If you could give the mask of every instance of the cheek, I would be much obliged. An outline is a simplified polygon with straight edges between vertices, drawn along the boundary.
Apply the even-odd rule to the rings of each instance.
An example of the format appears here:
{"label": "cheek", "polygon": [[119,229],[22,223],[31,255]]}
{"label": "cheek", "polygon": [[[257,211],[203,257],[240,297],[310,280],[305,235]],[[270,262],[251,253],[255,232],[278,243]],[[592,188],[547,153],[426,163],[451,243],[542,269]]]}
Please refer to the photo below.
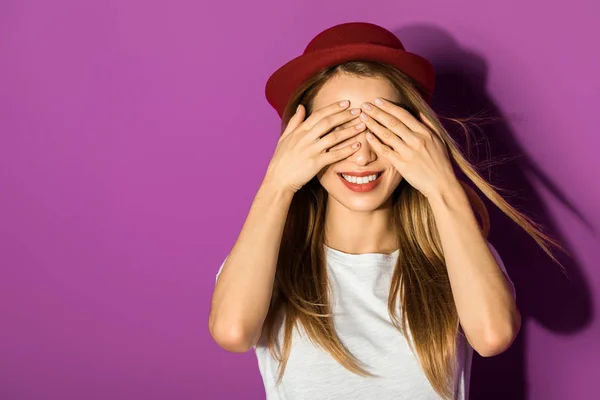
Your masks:
{"label": "cheek", "polygon": [[319,181],[320,181],[327,175],[331,173],[330,171],[330,167],[332,166],[327,166],[318,172],[316,176]]}
{"label": "cheek", "polygon": [[402,176],[392,164],[388,162],[385,162],[382,166],[382,168],[386,171],[387,179],[386,177],[387,183],[388,181],[391,186],[396,186],[403,180]]}
{"label": "cheek", "polygon": [[390,170],[390,174],[389,178],[390,186],[393,190],[401,183],[403,179],[402,175],[397,172],[397,170],[393,169],[394,170]]}
{"label": "cheek", "polygon": [[337,178],[338,180],[337,174],[330,168],[336,164],[333,164],[329,166],[320,171],[317,175],[317,179],[318,179],[322,186],[327,187],[327,186],[332,184]]}
{"label": "cheek", "polygon": [[327,167],[323,169],[316,175],[317,180],[321,183],[322,186],[326,185],[326,183],[329,179],[328,177],[331,173],[329,169],[329,167]]}

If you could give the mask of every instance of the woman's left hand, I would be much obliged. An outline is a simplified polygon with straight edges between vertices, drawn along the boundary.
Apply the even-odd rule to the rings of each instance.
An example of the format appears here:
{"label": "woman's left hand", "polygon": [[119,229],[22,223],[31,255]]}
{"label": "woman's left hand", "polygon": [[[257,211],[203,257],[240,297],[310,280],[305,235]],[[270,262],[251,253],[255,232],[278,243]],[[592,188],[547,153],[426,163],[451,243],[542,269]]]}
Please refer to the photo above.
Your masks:
{"label": "woman's left hand", "polygon": [[367,133],[368,142],[375,152],[389,161],[409,184],[418,190],[427,198],[441,195],[446,188],[456,185],[460,186],[455,175],[444,144],[434,131],[432,123],[420,112],[420,117],[425,123],[421,122],[405,109],[385,100],[376,99],[375,104],[367,103],[363,104],[360,118],[365,122],[366,126],[374,135]]}

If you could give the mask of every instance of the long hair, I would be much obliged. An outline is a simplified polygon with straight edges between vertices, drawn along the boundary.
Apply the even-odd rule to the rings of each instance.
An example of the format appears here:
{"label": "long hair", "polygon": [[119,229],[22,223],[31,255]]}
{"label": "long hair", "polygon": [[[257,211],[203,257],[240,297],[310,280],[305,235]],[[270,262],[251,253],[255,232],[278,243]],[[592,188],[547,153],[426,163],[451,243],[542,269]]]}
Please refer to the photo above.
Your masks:
{"label": "long hair", "polygon": [[[398,237],[399,256],[393,274],[389,295],[388,310],[392,323],[407,339],[434,390],[443,398],[452,398],[457,370],[457,338],[460,333],[458,316],[432,211],[426,198],[403,179],[392,195],[392,216]],[[371,376],[366,366],[344,346],[335,331],[332,319],[330,300],[331,293],[325,265],[324,230],[327,193],[315,177],[295,193],[287,217],[279,252],[272,299],[262,332],[270,352],[280,362],[278,383],[282,377],[290,354],[293,328],[301,325],[311,341],[326,351],[346,369],[363,376]],[[435,131],[447,148],[453,167],[467,178],[470,184],[460,181],[476,214],[482,234],[487,237],[489,230],[489,219],[486,207],[471,185],[475,186],[495,205],[528,233],[554,261],[558,262],[549,249],[549,244],[563,249],[559,243],[543,232],[542,227],[507,203],[499,193],[500,189],[487,182],[461,152],[460,147],[442,125],[438,117],[423,99],[423,88],[414,80],[390,65],[367,61],[351,61],[334,67],[326,68],[303,84],[290,99],[282,118],[282,132],[299,103],[303,103],[309,115],[312,111],[312,101],[324,84],[336,74],[345,73],[363,77],[378,77],[387,79],[400,93],[403,107],[416,116],[421,112],[433,123]],[[468,131],[460,119],[452,119]],[[283,337],[283,344],[278,341],[280,332]]]}

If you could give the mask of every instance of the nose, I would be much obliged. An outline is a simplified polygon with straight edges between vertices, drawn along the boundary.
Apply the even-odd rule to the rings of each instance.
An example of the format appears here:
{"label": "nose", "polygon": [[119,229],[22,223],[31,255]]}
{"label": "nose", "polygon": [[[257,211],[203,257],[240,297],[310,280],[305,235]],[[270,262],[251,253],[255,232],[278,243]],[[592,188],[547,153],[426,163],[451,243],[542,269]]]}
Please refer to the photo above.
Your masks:
{"label": "nose", "polygon": [[377,155],[373,149],[370,145],[366,138],[366,133],[368,130],[361,133],[357,136],[357,140],[361,143],[359,150],[354,153],[350,156],[347,159],[356,164],[362,166],[367,165],[377,159]]}

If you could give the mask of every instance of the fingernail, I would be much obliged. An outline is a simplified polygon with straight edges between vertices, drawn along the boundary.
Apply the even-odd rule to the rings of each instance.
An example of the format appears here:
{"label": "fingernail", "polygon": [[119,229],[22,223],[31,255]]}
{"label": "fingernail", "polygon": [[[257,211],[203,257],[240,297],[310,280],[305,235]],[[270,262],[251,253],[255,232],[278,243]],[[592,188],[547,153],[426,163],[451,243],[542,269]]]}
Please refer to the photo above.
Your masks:
{"label": "fingernail", "polygon": [[364,129],[366,125],[363,123],[359,123],[359,124],[355,126],[357,130],[359,130]]}
{"label": "fingernail", "polygon": [[376,98],[375,101],[375,103],[379,106],[383,105],[383,100],[380,98]]}
{"label": "fingernail", "polygon": [[362,119],[364,121],[368,121],[368,116],[366,114],[362,113],[361,112],[360,119]]}
{"label": "fingernail", "polygon": [[358,142],[352,145],[353,150],[354,149],[358,148],[360,146],[360,142]]}
{"label": "fingernail", "polygon": [[368,103],[363,103],[362,106],[363,109],[367,111],[371,111],[372,109],[371,105]]}
{"label": "fingernail", "polygon": [[348,106],[349,105],[349,101],[345,100],[341,102],[340,101],[339,106],[343,108],[344,107]]}
{"label": "fingernail", "polygon": [[300,110],[301,105],[299,104],[297,107],[296,112],[297,114]]}
{"label": "fingernail", "polygon": [[356,114],[360,113],[360,109],[356,108],[354,109],[353,109],[349,112],[353,115],[358,115]]}
{"label": "fingernail", "polygon": [[372,140],[373,138],[373,136],[371,132],[367,132],[366,135],[367,140]]}

